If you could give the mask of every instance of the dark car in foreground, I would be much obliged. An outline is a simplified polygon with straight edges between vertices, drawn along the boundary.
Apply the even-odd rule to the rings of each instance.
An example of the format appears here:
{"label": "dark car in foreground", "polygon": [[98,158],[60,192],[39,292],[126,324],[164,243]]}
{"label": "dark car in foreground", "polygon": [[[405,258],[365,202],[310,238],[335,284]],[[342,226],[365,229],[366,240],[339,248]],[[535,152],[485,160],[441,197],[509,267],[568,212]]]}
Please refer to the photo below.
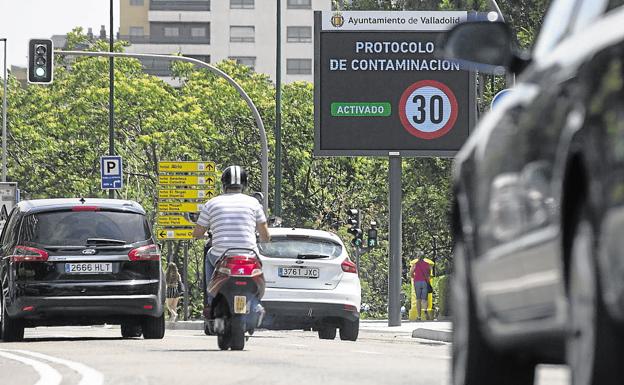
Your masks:
{"label": "dark car in foreground", "polygon": [[3,289],[0,298],[0,337],[5,341],[20,341],[24,335],[24,328],[40,326],[120,324],[122,337],[137,337],[142,334],[147,339],[159,339],[164,337],[164,303],[165,291],[159,249],[154,240],[143,209],[137,202],[109,199],[76,199],[61,199],[33,200],[20,202],[11,213],[0,238],[0,281]]}
{"label": "dark car in foreground", "polygon": [[533,385],[536,363],[569,363],[573,385],[605,385],[622,383],[624,364],[624,146],[624,0],[553,0],[531,56],[524,56],[515,48],[513,34],[506,24],[495,22],[471,23],[457,26],[450,34],[445,49],[447,56],[486,71],[499,73],[502,67],[519,76],[511,94],[482,119],[456,158],[454,174],[454,226],[455,240],[453,377],[455,384],[479,385],[496,384]]}

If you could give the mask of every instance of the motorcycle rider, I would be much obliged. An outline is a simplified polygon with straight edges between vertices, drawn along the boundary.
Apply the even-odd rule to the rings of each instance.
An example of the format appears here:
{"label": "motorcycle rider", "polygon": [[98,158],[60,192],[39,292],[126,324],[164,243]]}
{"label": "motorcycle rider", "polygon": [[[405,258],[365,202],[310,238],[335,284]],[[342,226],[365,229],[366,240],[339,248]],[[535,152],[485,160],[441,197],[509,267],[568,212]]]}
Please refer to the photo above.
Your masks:
{"label": "motorcycle rider", "polygon": [[[212,234],[212,246],[208,251],[205,260],[205,274],[207,285],[213,275],[215,263],[228,248],[246,248],[258,251],[256,239],[256,230],[259,234],[260,242],[268,242],[270,238],[266,216],[262,206],[257,199],[242,193],[247,186],[247,173],[242,167],[234,165],[226,168],[223,172],[221,178],[223,193],[209,200],[204,206],[201,211],[192,235],[197,239],[205,238],[206,231],[210,230]],[[213,297],[206,291],[204,314],[206,318],[210,317],[210,308]]]}

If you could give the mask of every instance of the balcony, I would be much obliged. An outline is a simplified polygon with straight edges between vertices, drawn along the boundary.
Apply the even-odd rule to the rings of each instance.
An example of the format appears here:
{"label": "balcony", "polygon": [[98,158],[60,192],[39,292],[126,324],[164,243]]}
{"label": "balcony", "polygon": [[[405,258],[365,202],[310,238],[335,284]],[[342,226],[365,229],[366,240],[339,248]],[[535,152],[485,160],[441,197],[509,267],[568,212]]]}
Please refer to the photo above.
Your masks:
{"label": "balcony", "polygon": [[207,36],[194,37],[192,36],[153,36],[145,35],[141,36],[127,35],[121,35],[118,37],[122,40],[128,41],[133,44],[206,44],[206,45],[210,44],[210,38]]}
{"label": "balcony", "polygon": [[151,0],[149,8],[152,11],[210,11],[210,7],[211,3],[210,0]]}

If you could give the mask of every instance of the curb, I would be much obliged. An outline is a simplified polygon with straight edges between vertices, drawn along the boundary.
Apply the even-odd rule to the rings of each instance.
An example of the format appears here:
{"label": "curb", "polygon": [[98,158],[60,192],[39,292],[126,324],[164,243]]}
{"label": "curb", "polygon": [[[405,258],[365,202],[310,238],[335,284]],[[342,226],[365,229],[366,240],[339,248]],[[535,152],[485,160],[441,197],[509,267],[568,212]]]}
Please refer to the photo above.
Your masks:
{"label": "curb", "polygon": [[452,342],[452,332],[446,331],[433,330],[429,329],[420,328],[416,329],[412,333],[412,338],[418,338],[431,340],[445,342]]}

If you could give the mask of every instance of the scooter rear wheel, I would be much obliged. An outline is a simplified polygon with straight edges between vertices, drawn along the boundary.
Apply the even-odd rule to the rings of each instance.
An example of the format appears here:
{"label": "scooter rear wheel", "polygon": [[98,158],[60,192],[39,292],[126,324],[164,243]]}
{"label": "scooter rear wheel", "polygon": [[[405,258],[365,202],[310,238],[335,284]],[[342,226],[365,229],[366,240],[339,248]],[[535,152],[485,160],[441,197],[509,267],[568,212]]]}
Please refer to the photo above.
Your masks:
{"label": "scooter rear wheel", "polygon": [[245,343],[245,321],[242,315],[234,315],[230,321],[230,334],[231,338],[230,345],[232,350],[243,350]]}
{"label": "scooter rear wheel", "polygon": [[231,337],[227,331],[226,333],[222,335],[218,335],[217,341],[218,343],[218,347],[222,350],[228,350],[230,347],[231,341]]}

